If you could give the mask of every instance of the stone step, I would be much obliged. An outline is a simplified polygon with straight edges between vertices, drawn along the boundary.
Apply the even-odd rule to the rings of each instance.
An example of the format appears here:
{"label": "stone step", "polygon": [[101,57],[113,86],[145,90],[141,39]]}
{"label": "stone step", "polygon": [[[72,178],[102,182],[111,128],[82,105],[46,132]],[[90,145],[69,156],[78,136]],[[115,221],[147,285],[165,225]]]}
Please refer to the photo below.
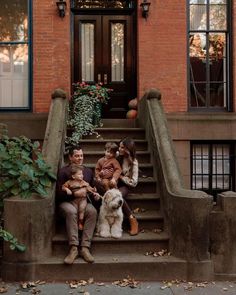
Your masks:
{"label": "stone step", "polygon": [[[139,139],[145,139],[145,129],[141,128],[108,128],[106,127],[102,128],[96,128],[95,133],[96,134],[84,136],[83,139],[110,139],[108,140],[116,138],[118,139],[122,139],[126,137],[130,137],[134,139],[134,140]],[[72,131],[68,130],[68,134]]]}
{"label": "stone step", "polygon": [[140,230],[148,230],[159,229],[163,229],[164,224],[163,223],[163,217],[160,211],[156,210],[147,210],[143,212],[138,212],[134,214],[138,221]]}
{"label": "stone step", "polygon": [[137,193],[135,194],[129,194],[126,199],[132,211],[133,209],[134,211],[134,213],[139,211],[146,210],[159,210],[160,208],[160,199],[158,195],[156,194],[147,194]]}
{"label": "stone step", "polygon": [[[104,156],[104,151],[89,151],[83,150],[84,156],[84,164],[95,164],[98,160],[100,158]],[[150,163],[150,158],[151,160],[150,153],[151,152],[146,151],[137,151],[136,155],[139,163]]]}
{"label": "stone step", "polygon": [[[82,279],[87,280],[92,277],[97,282],[120,280],[125,278],[128,276],[137,280],[157,281],[177,279],[180,280],[187,280],[187,265],[185,260],[170,256],[156,257],[133,253],[134,254],[127,254],[113,255],[108,253],[103,255],[99,255],[95,258],[95,262],[91,264],[85,262],[79,257],[72,266],[63,264],[64,256],[55,256],[48,258],[38,263],[36,262],[31,265],[26,265],[23,263],[17,265],[17,269],[15,275],[17,281],[41,280],[50,281],[57,281],[76,280],[78,281]],[[11,264],[4,263],[4,270],[6,282],[8,273],[12,278],[12,268]]]}
{"label": "stone step", "polygon": [[[131,254],[133,253],[145,255],[145,253],[150,252],[157,252],[163,249],[168,251],[168,247],[169,237],[166,232],[159,232],[159,233],[149,230],[141,232],[135,236],[130,236],[127,232],[123,232],[123,236],[119,239],[109,238],[103,238],[96,236],[93,238],[91,250],[95,256],[104,254],[108,253],[114,255],[123,253],[124,254],[130,253]],[[53,241],[53,255],[56,256],[63,254],[64,256],[68,251],[68,243],[67,238],[65,233],[59,233],[54,236]]]}
{"label": "stone step", "polygon": [[[164,226],[164,220],[162,215],[160,211],[152,208],[152,210],[147,209],[147,210],[136,212],[134,214],[137,219],[139,224],[139,228],[140,232],[142,231],[146,231],[150,232],[151,231],[156,231],[154,230],[159,229],[163,230]],[[62,218],[58,218],[56,225],[56,233],[59,234],[64,234],[66,233],[64,220]],[[129,230],[129,223],[127,219],[125,217],[122,227],[125,233]]]}
{"label": "stone step", "polygon": [[[80,140],[80,144],[84,151],[103,151],[104,153],[104,149],[105,145],[108,141],[107,139],[102,139],[99,138],[95,139],[82,139]],[[145,151],[148,149],[148,145],[147,140],[143,139],[136,139],[135,142],[136,150],[139,151]],[[118,137],[109,139],[109,141],[117,143],[118,145],[119,143],[121,138],[120,137],[116,138]]]}
{"label": "stone step", "polygon": [[130,188],[130,193],[155,193],[156,191],[156,180],[152,177],[148,177],[142,178],[144,177],[139,177],[138,183],[136,187],[134,188]]}
{"label": "stone step", "polygon": [[104,127],[115,128],[132,128],[139,127],[139,123],[138,120],[132,119],[102,119],[101,121],[103,129]]}

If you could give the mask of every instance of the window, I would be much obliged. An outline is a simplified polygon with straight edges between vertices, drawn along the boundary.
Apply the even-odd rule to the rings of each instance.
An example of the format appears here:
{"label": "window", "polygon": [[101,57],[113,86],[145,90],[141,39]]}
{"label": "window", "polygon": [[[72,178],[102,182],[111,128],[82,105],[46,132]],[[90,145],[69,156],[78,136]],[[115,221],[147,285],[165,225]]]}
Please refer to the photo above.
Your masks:
{"label": "window", "polygon": [[230,0],[189,0],[188,10],[189,14],[189,24],[188,41],[189,57],[188,61],[189,77],[189,104],[190,108],[221,110],[230,110],[229,95],[229,70],[230,32],[229,28],[230,24],[229,4]]}
{"label": "window", "polygon": [[8,110],[19,109],[26,110],[30,108],[29,97],[29,63],[30,59],[29,56],[30,50],[29,17],[29,4],[28,0],[13,0],[9,1],[0,1],[0,80],[0,110]]}
{"label": "window", "polygon": [[223,191],[234,190],[234,181],[235,177],[234,168],[234,148],[233,144],[229,143],[191,143],[191,163],[192,189],[202,190],[214,196]]}

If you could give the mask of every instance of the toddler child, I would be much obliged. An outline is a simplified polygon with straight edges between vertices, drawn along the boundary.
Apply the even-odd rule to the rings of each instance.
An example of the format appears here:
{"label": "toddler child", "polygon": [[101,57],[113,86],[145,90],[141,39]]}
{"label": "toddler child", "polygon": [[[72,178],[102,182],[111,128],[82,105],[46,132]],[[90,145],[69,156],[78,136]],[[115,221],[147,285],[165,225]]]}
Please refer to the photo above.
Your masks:
{"label": "toddler child", "polygon": [[92,188],[87,182],[83,180],[83,166],[82,166],[74,164],[71,166],[71,178],[62,185],[62,190],[66,192],[68,196],[74,194],[75,198],[71,203],[77,208],[79,216],[78,217],[78,224],[79,230],[83,230],[83,221],[84,217],[85,209],[87,205],[87,194],[88,192],[92,193],[95,197],[100,197],[98,193],[96,192],[96,188]]}
{"label": "toddler child", "polygon": [[118,150],[118,146],[117,144],[112,142],[108,142],[105,146],[105,156],[99,159],[96,165],[95,170],[95,180],[102,193],[104,193],[108,190],[112,188],[117,188],[117,182],[119,178],[122,171],[121,167],[119,163],[116,159],[116,154]]}

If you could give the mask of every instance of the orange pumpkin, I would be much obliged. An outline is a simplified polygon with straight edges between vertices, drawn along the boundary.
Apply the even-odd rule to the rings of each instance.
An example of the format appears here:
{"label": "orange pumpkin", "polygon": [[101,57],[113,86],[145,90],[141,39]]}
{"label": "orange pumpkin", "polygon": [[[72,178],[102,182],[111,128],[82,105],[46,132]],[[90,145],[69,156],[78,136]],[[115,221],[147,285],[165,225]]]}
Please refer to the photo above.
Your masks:
{"label": "orange pumpkin", "polygon": [[137,98],[133,98],[135,99],[130,100],[128,104],[129,108],[132,109],[137,109],[138,102]]}
{"label": "orange pumpkin", "polygon": [[137,116],[137,110],[131,109],[133,110],[129,110],[126,115],[126,118],[129,119],[135,119]]}

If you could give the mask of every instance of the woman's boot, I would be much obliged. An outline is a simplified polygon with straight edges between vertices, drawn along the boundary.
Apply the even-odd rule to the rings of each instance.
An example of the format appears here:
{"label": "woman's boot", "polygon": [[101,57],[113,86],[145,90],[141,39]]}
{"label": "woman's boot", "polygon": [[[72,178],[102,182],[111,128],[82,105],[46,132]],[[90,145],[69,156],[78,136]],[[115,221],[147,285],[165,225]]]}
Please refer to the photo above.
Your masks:
{"label": "woman's boot", "polygon": [[138,224],[137,219],[133,216],[132,215],[129,217],[130,225],[130,235],[137,235],[138,233]]}

